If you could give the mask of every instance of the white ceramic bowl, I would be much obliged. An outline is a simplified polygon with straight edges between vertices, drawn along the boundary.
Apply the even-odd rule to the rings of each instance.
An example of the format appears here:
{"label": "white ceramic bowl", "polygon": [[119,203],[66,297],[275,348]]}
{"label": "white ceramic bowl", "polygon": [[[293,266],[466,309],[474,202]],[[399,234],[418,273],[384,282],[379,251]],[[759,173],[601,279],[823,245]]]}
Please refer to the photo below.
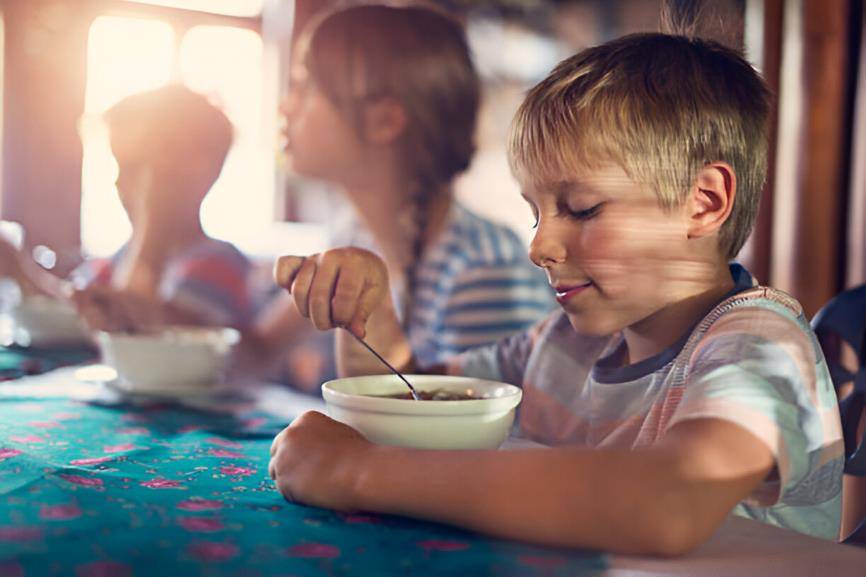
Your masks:
{"label": "white ceramic bowl", "polygon": [[104,363],[112,367],[118,374],[117,386],[132,393],[167,395],[191,395],[204,393],[222,380],[232,350],[241,338],[237,330],[228,328],[183,327],[172,327],[155,334],[134,334],[99,332],[97,338]]}
{"label": "white ceramic bowl", "polygon": [[31,296],[10,309],[7,314],[12,341],[21,346],[69,346],[90,344],[91,340],[88,332],[72,304],[65,301],[39,296]]}
{"label": "white ceramic bowl", "polygon": [[381,396],[407,392],[407,386],[394,375],[373,375],[332,380],[321,385],[329,416],[351,426],[375,443],[425,449],[495,449],[507,438],[514,420],[515,409],[522,399],[522,390],[509,384],[472,378],[430,375],[405,375],[418,391],[431,391],[441,389],[454,393],[461,393],[485,398],[469,400],[420,401],[389,398]]}

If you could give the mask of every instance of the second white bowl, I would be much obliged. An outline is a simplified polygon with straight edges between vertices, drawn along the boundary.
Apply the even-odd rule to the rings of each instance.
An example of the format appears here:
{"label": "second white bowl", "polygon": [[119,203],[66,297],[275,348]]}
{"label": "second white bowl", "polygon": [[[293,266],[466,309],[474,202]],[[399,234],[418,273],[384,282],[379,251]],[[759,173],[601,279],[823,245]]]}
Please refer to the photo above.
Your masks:
{"label": "second white bowl", "polygon": [[238,331],[230,328],[174,327],[154,334],[133,334],[100,332],[97,336],[104,363],[114,368],[118,375],[118,386],[133,393],[180,395],[201,393],[221,381],[232,350],[240,338]]}

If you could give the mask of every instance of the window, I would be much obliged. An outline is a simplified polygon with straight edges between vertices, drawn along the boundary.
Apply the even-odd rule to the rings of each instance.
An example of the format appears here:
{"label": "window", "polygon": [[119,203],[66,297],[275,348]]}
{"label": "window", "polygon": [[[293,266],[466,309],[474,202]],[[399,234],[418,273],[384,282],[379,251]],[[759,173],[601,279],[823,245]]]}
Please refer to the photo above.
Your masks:
{"label": "window", "polygon": [[[100,114],[122,98],[137,92],[155,88],[168,82],[171,76],[175,47],[174,33],[170,25],[164,22],[134,18],[106,16],[98,18],[91,26],[88,41],[87,68],[87,81],[85,97],[85,116],[87,120]],[[105,134],[90,129],[96,125],[86,122],[82,132],[83,150],[81,220],[82,246],[87,253],[94,255],[107,255],[117,250],[130,234],[130,225],[118,198],[114,184],[117,174],[117,169]]]}
{"label": "window", "polygon": [[264,0],[129,0],[138,3],[186,9],[225,15],[243,17],[249,17],[261,14],[264,2]]}
{"label": "window", "polygon": [[105,133],[93,119],[125,96],[180,80],[193,90],[207,95],[220,105],[235,126],[235,141],[220,176],[206,200],[202,210],[203,225],[208,234],[242,245],[249,244],[273,219],[275,133],[265,127],[274,125],[275,104],[268,102],[265,93],[265,57],[261,37],[255,31],[231,26],[195,26],[179,33],[167,21],[135,17],[103,16],[94,21],[89,34],[85,120],[82,132],[84,151],[82,194],[82,246],[91,255],[103,256],[115,252],[129,236],[130,226],[118,199],[114,183],[118,172]]}

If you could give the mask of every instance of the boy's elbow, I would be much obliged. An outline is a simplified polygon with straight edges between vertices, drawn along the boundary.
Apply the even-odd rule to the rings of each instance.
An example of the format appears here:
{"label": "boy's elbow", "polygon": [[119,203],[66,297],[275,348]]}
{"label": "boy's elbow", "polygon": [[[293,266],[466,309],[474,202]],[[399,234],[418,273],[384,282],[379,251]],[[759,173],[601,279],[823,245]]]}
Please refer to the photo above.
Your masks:
{"label": "boy's elbow", "polygon": [[679,498],[673,498],[667,502],[663,499],[654,499],[654,505],[642,516],[634,535],[635,553],[667,557],[678,557],[692,552],[709,539],[715,528],[706,522],[693,504]]}
{"label": "boy's elbow", "polygon": [[655,530],[651,530],[645,535],[641,553],[664,557],[677,557],[685,555],[693,551],[706,541],[707,537],[699,533],[692,523],[673,521],[663,526],[657,526]]}

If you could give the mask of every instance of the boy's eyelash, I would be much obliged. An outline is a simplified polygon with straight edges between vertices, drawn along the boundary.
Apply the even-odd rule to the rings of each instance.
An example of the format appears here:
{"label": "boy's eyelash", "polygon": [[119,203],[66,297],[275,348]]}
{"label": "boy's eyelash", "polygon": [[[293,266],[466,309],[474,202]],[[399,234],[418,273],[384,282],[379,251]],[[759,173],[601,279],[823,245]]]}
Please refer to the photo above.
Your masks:
{"label": "boy's eyelash", "polygon": [[[566,207],[561,208],[560,212],[566,213],[568,217],[583,221],[588,220],[596,216],[600,211],[605,202],[601,202],[587,209],[574,211]],[[539,217],[533,214],[535,221],[531,227],[532,229],[536,229],[539,224]]]}
{"label": "boy's eyelash", "polygon": [[605,202],[601,202],[589,208],[581,210],[576,210],[566,209],[569,217],[579,220],[588,220],[594,217],[599,213],[601,209]]}

